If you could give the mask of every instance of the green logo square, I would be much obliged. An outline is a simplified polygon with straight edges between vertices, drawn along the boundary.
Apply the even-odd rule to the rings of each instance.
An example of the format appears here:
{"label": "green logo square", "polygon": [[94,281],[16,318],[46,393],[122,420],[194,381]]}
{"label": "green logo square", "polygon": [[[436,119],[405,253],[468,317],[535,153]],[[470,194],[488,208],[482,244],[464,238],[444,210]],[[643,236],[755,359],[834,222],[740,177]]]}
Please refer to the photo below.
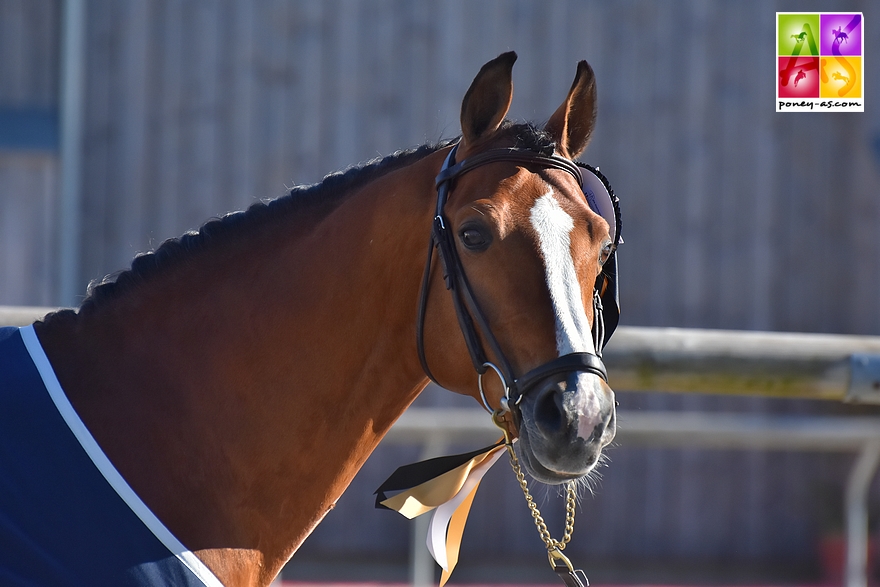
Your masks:
{"label": "green logo square", "polygon": [[798,55],[809,56],[819,56],[820,15],[816,13],[779,13],[777,37],[778,43],[778,56],[794,56]]}

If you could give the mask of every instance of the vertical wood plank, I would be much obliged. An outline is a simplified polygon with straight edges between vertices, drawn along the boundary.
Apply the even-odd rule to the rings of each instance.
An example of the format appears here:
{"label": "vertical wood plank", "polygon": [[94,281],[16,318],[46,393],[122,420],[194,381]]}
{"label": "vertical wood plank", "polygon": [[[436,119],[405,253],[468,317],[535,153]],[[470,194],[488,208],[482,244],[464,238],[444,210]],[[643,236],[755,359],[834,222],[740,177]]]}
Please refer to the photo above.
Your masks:
{"label": "vertical wood plank", "polygon": [[16,153],[0,151],[0,305],[49,305],[53,303],[57,283],[53,255],[56,249],[56,232],[53,228],[58,190],[58,161],[54,155],[43,153]]}
{"label": "vertical wood plank", "polygon": [[257,90],[255,44],[257,10],[253,3],[234,2],[228,10],[229,41],[225,53],[225,59],[228,63],[230,79],[230,101],[227,105],[229,121],[225,158],[219,163],[229,167],[229,186],[230,198],[234,201],[248,201],[266,196],[257,192],[256,175],[261,172],[260,165],[256,158],[256,128],[254,101]]}
{"label": "vertical wood plank", "polygon": [[181,138],[184,114],[183,80],[184,38],[187,34],[184,29],[183,8],[181,2],[172,1],[159,4],[160,23],[157,27],[157,53],[156,58],[161,65],[161,92],[158,97],[160,137],[156,145],[158,165],[154,200],[156,210],[154,214],[156,219],[155,232],[166,237],[170,237],[188,228],[179,216],[179,202],[187,196],[182,188],[183,143]]}
{"label": "vertical wood plank", "polygon": [[89,66],[87,70],[84,152],[82,231],[81,239],[83,252],[82,265],[83,294],[89,280],[101,277],[112,270],[112,264],[105,259],[105,253],[112,244],[103,220],[108,206],[107,201],[109,167],[108,154],[113,147],[112,142],[116,132],[110,110],[109,95],[110,57],[114,49],[111,38],[112,25],[111,18],[111,7],[101,0],[87,4],[87,50]]}
{"label": "vertical wood plank", "polygon": [[296,31],[291,57],[295,65],[295,90],[288,105],[295,123],[293,133],[288,139],[293,143],[292,158],[290,171],[293,184],[313,183],[319,180],[323,172],[321,155],[322,145],[327,141],[324,135],[325,115],[322,106],[325,86],[324,81],[327,74],[322,67],[322,60],[325,50],[322,35],[325,23],[324,4],[305,0],[297,4],[296,17]]}
{"label": "vertical wood plank", "polygon": [[117,268],[125,268],[134,254],[147,248],[148,244],[144,229],[146,190],[145,192],[147,150],[146,139],[147,109],[147,28],[145,24],[149,22],[149,5],[142,2],[125,1],[120,3],[121,8],[117,24],[119,49],[115,63],[113,96],[115,113],[119,124],[119,146],[110,154],[113,160],[114,182],[111,200],[113,213],[107,220],[108,226],[116,235],[117,250],[114,254]]}

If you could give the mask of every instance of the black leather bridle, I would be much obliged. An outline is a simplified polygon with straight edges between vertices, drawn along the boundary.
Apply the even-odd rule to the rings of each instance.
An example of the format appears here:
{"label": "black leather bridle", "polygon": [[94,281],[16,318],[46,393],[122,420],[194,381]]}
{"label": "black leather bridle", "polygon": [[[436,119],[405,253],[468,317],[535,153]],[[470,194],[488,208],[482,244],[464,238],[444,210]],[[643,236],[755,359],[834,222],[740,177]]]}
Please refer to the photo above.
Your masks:
{"label": "black leather bridle", "polygon": [[[552,375],[578,371],[596,374],[607,382],[607,371],[601,359],[601,352],[617,325],[619,316],[618,291],[616,277],[616,249],[620,239],[620,218],[618,201],[605,178],[595,168],[555,155],[546,155],[529,150],[516,148],[494,149],[479,153],[460,162],[455,163],[456,144],[449,153],[436,180],[438,195],[427,259],[421,286],[417,324],[417,343],[419,358],[424,372],[432,381],[437,382],[428,365],[424,347],[424,325],[430,282],[433,252],[436,247],[442,268],[446,287],[451,293],[458,321],[475,369],[479,375],[480,392],[486,409],[491,412],[509,410],[511,405],[517,405],[526,394],[541,381]],[[595,353],[577,352],[563,355],[536,368],[517,378],[476,299],[465,273],[455,245],[455,236],[444,213],[444,207],[456,179],[479,166],[501,161],[517,163],[522,165],[561,170],[570,174],[585,191],[584,170],[598,178],[608,193],[613,206],[614,238],[611,254],[596,282],[593,295],[594,313],[592,332]],[[500,377],[505,392],[500,408],[493,408],[489,405],[482,387],[482,375],[490,368]],[[489,361],[480,339],[481,332],[498,364]],[[596,211],[596,203],[588,198],[591,207]]]}

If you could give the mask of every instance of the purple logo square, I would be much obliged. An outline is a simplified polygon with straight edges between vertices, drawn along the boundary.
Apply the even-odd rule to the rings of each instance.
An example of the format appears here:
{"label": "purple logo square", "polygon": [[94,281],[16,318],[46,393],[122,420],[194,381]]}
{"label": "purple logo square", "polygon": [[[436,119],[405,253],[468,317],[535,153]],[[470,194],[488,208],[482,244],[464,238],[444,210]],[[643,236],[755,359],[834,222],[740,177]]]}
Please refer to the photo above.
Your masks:
{"label": "purple logo square", "polygon": [[820,17],[820,55],[831,55],[858,56],[862,55],[862,19],[861,14],[834,13],[828,14],[822,13]]}

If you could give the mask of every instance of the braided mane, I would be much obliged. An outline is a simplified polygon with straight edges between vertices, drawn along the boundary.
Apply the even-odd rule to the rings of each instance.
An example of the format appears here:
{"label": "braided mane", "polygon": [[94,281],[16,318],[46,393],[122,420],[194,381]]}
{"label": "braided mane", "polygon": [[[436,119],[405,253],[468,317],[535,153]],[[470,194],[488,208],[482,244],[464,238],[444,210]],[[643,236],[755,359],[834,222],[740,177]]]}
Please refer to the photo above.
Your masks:
{"label": "braided mane", "polygon": [[[354,190],[388,173],[414,163],[435,152],[456,142],[457,138],[397,152],[383,158],[378,158],[340,172],[329,174],[320,183],[292,187],[287,195],[267,202],[257,202],[244,211],[234,212],[207,222],[198,229],[165,241],[155,250],[138,254],[133,260],[130,268],[91,282],[81,306],[82,310],[92,309],[104,300],[114,298],[166,268],[175,264],[223,237],[239,233],[274,217],[293,212],[309,213],[320,218],[333,211]],[[502,130],[512,133],[517,147],[541,151],[552,150],[554,144],[544,132],[529,124],[513,124],[505,121]]]}

